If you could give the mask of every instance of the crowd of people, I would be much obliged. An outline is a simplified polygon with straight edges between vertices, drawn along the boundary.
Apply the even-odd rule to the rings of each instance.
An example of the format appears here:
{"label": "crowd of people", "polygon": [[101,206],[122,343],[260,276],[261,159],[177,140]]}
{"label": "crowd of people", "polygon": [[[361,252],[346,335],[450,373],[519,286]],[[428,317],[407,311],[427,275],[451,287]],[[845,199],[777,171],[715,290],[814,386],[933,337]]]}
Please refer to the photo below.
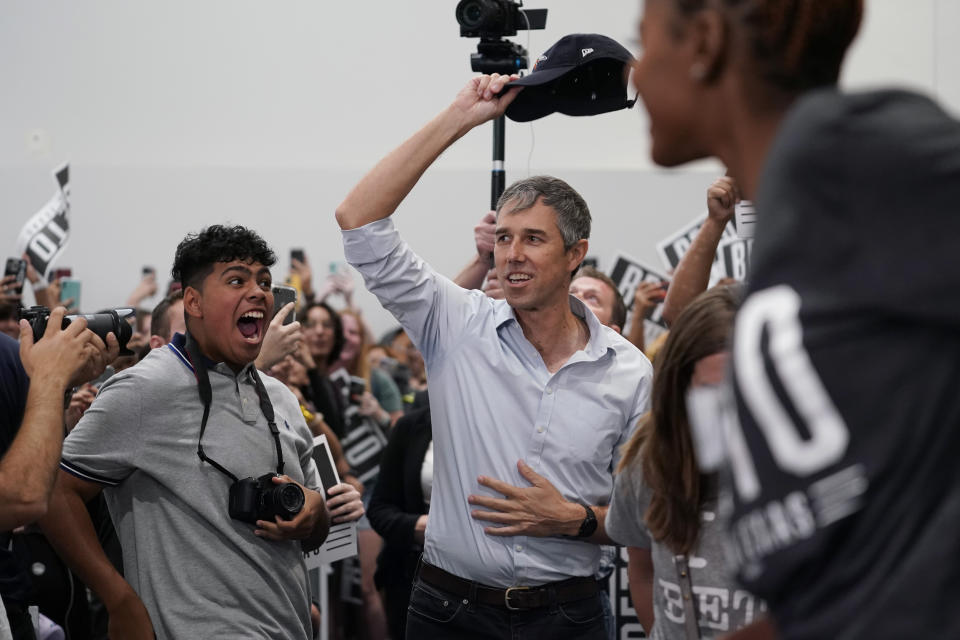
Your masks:
{"label": "crowd of people", "polygon": [[[42,328],[17,320],[22,293],[8,277],[0,285],[0,638],[314,638],[323,625],[334,638],[619,638],[607,588],[616,544],[626,548],[631,602],[647,636],[664,639],[960,637],[960,574],[954,530],[960,516],[960,477],[951,458],[960,443],[960,343],[953,244],[959,236],[960,126],[927,98],[900,90],[847,94],[836,87],[845,54],[861,23],[861,0],[646,0],[637,29],[642,49],[631,79],[650,117],[653,161],[666,167],[716,156],[729,170],[706,191],[708,215],[669,283],[639,284],[629,310],[617,282],[585,261],[594,220],[583,197],[559,176],[532,176],[512,183],[472,230],[476,249],[458,274],[439,274],[406,243],[391,216],[438,157],[468,131],[501,116],[519,94],[514,75],[472,77],[447,107],[373,167],[336,209],[346,260],[399,326],[376,338],[353,303],[354,279],[340,269],[316,286],[306,250],[292,253],[285,282],[297,290],[297,302],[274,305],[277,256],[254,229],[216,224],[189,231],[175,249],[171,285],[153,309],[138,308],[157,291],[157,275],[148,272],[126,303],[136,308],[129,339],[91,331],[83,315],[66,324],[58,286],[27,265],[26,280],[50,314]],[[708,284],[718,245],[741,197],[755,201],[759,221],[748,282]],[[304,555],[322,545],[332,524],[357,523],[356,561],[336,563],[328,601],[320,602],[305,569]],[[315,437],[325,436],[340,481],[323,487],[313,451]],[[670,330],[654,344],[644,344],[644,317],[660,302]]]}

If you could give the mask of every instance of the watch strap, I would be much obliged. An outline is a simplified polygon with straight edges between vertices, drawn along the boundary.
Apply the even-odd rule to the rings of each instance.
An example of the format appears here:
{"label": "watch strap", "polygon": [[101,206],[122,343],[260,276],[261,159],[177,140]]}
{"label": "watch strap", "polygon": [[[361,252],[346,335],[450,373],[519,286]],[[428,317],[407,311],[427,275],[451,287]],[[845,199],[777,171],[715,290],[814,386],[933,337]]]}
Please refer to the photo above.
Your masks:
{"label": "watch strap", "polygon": [[579,538],[586,538],[591,536],[596,530],[598,526],[596,515],[592,508],[586,504],[581,504],[584,508],[586,512],[585,517],[580,526],[577,536]]}

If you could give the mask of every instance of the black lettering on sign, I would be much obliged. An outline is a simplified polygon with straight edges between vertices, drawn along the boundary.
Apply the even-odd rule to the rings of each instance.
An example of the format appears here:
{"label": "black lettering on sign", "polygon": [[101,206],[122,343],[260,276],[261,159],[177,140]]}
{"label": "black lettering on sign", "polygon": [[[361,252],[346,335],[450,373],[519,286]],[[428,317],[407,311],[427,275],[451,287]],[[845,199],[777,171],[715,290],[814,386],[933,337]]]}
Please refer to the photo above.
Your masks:
{"label": "black lettering on sign", "polygon": [[69,167],[65,166],[55,173],[59,190],[43,207],[28,220],[21,230],[17,240],[17,253],[26,253],[35,269],[44,276],[48,275],[51,265],[66,245],[69,235]]}
{"label": "black lettering on sign", "polygon": [[[635,293],[638,285],[642,282],[665,282],[669,280],[667,276],[654,269],[647,266],[638,260],[621,253],[614,258],[614,265],[609,275],[616,285],[621,294],[628,309],[632,309]],[[666,325],[662,318],[663,306],[662,302],[646,310],[645,320],[665,329]],[[628,317],[627,326],[631,321]]]}

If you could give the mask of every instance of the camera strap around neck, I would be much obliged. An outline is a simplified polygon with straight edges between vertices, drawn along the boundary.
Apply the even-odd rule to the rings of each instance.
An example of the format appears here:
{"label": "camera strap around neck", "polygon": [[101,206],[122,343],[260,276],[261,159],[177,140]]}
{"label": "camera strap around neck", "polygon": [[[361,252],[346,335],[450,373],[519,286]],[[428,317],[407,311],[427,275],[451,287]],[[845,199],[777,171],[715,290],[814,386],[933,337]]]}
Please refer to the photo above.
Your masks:
{"label": "camera strap around neck", "polygon": [[[239,480],[237,476],[205,454],[202,445],[202,439],[207,423],[212,402],[212,389],[204,356],[200,353],[198,345],[191,334],[187,331],[185,343],[186,352],[197,379],[199,395],[204,408],[198,441],[197,454],[200,460],[209,464],[235,482]],[[282,475],[284,467],[279,431],[275,422],[275,416],[271,402],[257,370],[253,366],[250,372],[263,414],[267,420],[271,434],[275,442],[277,454],[277,475]]]}

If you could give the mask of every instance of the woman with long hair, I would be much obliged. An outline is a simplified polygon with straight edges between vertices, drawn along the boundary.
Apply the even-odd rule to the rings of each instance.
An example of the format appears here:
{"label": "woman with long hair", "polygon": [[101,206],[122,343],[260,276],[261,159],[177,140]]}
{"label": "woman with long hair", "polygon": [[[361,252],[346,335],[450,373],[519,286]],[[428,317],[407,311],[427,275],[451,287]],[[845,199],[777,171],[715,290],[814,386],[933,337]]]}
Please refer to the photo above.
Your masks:
{"label": "woman with long hair", "polygon": [[338,359],[333,365],[331,370],[344,369],[352,376],[364,379],[367,388],[360,397],[355,399],[360,405],[360,412],[374,419],[384,428],[392,426],[403,413],[402,395],[396,384],[389,375],[381,369],[371,367],[369,361],[365,356],[368,349],[373,343],[370,332],[359,313],[350,309],[343,309],[339,313],[344,335],[344,347]]}
{"label": "woman with long hair", "polygon": [[[721,383],[727,359],[729,334],[736,308],[736,295],[733,287],[718,287],[702,294],[679,316],[656,359],[650,410],[624,449],[606,523],[608,535],[628,547],[631,596],[640,621],[650,637],[662,639],[712,637],[719,628],[711,626],[709,608],[718,604],[691,600],[689,611],[682,597],[696,589],[707,589],[727,600],[728,610],[717,609],[713,622],[719,624],[721,613],[726,620],[728,632],[753,621],[754,607],[728,607],[737,589],[727,569],[722,550],[723,532],[717,517],[717,480],[715,475],[702,473],[698,467],[685,401],[690,388]],[[687,618],[692,616],[697,635],[689,634]]]}
{"label": "woman with long hair", "polygon": [[742,584],[767,602],[778,631],[787,638],[960,637],[960,537],[941,533],[960,528],[960,480],[954,452],[960,448],[960,299],[956,249],[960,231],[960,124],[929,98],[904,90],[841,91],[836,86],[845,54],[860,25],[863,0],[645,0],[639,30],[643,50],[632,79],[649,114],[653,160],[667,167],[716,156],[737,180],[744,196],[755,203],[757,220],[749,286],[733,331],[731,390],[724,419],[731,483],[730,549]]}

